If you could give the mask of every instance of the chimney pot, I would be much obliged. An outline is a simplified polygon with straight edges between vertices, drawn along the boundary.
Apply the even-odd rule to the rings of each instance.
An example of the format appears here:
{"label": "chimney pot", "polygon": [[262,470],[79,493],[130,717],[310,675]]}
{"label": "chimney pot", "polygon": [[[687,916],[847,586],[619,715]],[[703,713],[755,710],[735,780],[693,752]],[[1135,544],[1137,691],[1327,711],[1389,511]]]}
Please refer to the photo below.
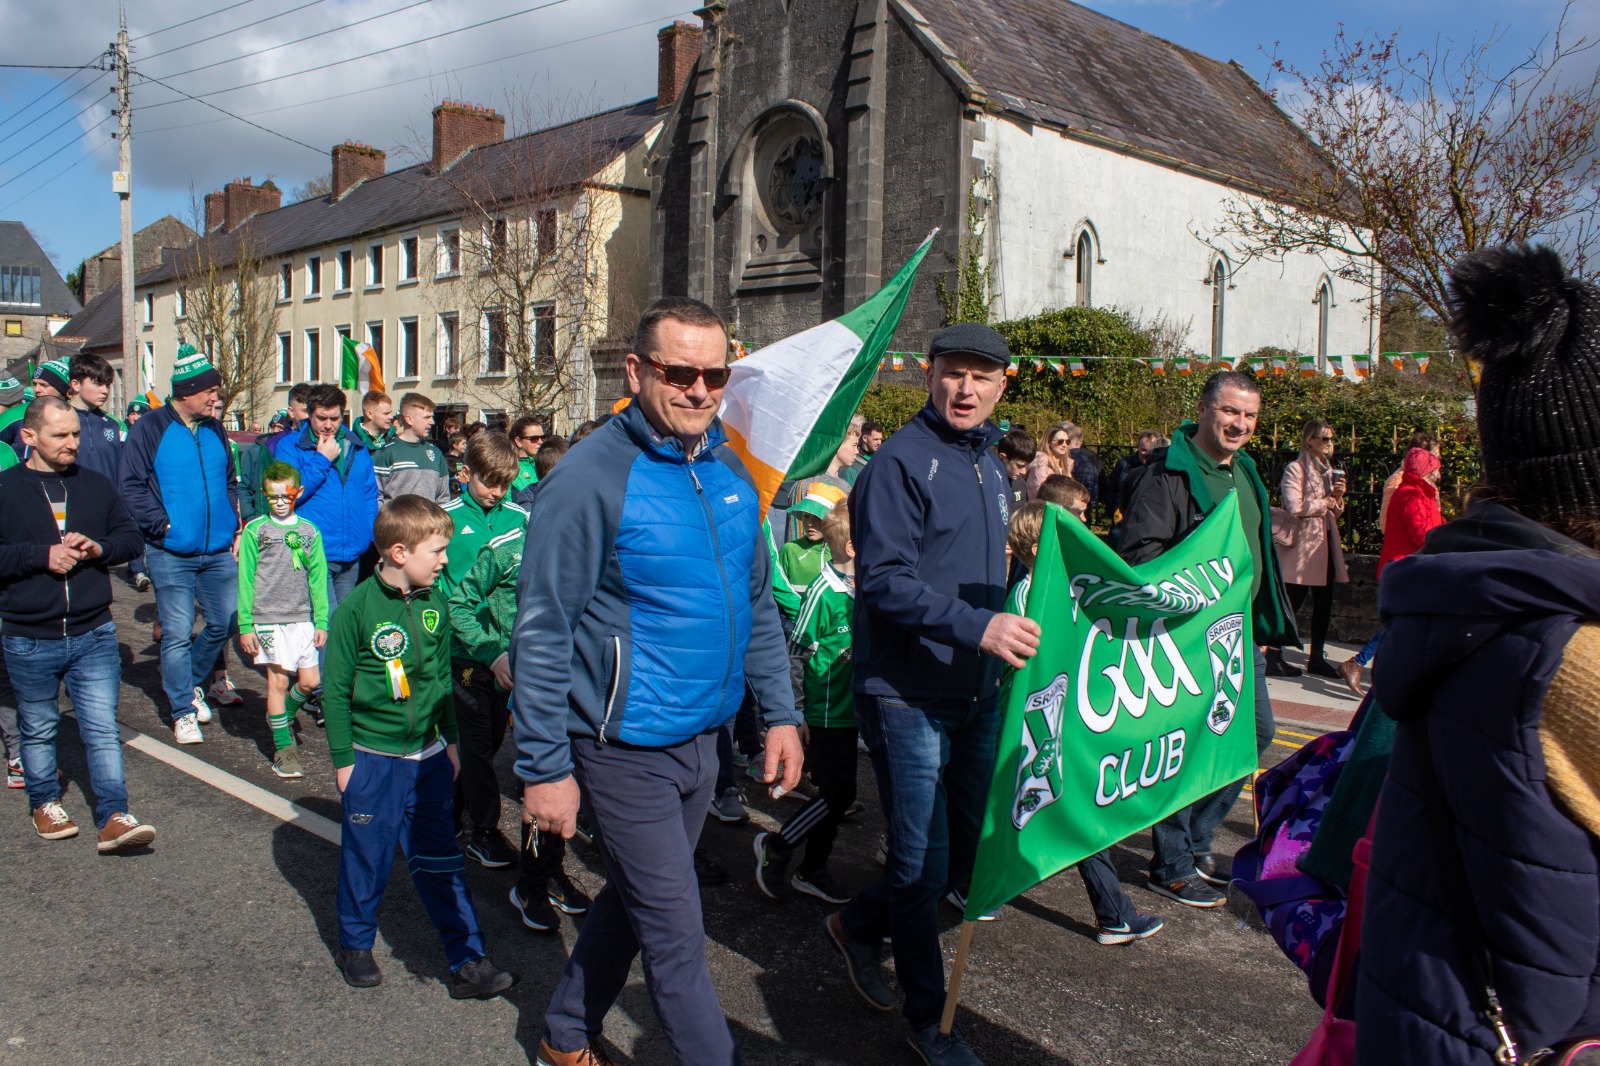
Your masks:
{"label": "chimney pot", "polygon": [[505,118],[491,108],[460,101],[447,100],[433,109],[433,154],[431,162],[432,170],[436,173],[440,172],[473,148],[500,142],[504,139]]}
{"label": "chimney pot", "polygon": [[348,140],[332,149],[332,196],[334,200],[340,199],[351,189],[361,182],[383,176],[386,170],[386,153],[368,145]]}
{"label": "chimney pot", "polygon": [[703,28],[680,20],[658,31],[658,85],[657,110],[665,110],[676,104],[700,56],[703,38]]}

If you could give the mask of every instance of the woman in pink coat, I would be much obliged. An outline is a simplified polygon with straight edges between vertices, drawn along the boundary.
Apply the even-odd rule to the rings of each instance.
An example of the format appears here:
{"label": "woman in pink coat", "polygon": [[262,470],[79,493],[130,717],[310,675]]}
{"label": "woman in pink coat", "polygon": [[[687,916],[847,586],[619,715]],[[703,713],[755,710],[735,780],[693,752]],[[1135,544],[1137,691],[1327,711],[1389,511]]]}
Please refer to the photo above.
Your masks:
{"label": "woman in pink coat", "polygon": [[[1350,581],[1340,543],[1338,520],[1344,509],[1345,479],[1334,479],[1331,463],[1334,438],[1332,427],[1317,419],[1304,424],[1301,454],[1285,468],[1281,483],[1282,506],[1288,517],[1288,545],[1276,543],[1278,559],[1292,606],[1298,611],[1309,593],[1312,598],[1311,640],[1306,670],[1315,676],[1340,679],[1339,669],[1325,659],[1325,645],[1331,614],[1333,585]],[[1281,661],[1281,653],[1269,657],[1268,673],[1287,677],[1299,671]]]}
{"label": "woman in pink coat", "polygon": [[1056,474],[1071,476],[1073,469],[1073,460],[1071,454],[1071,423],[1061,423],[1049,427],[1044,436],[1044,446],[1039,448],[1028,468],[1025,495],[1028,500],[1037,498],[1040,487],[1049,476]]}

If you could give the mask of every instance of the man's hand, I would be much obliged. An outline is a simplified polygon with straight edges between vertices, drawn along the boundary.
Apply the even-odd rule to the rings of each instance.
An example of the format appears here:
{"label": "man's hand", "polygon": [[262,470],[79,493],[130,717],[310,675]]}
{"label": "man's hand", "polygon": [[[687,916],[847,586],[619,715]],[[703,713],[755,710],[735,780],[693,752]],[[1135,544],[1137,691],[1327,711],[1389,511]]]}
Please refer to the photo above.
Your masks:
{"label": "man's hand", "polygon": [[447,757],[451,763],[453,768],[452,780],[454,781],[459,775],[460,765],[459,755],[457,745],[452,743],[447,743],[445,749]]}
{"label": "man's hand", "polygon": [[99,558],[103,553],[100,544],[94,540],[76,531],[65,533],[63,543],[70,548],[79,551],[82,558],[93,559]]}
{"label": "man's hand", "polygon": [[798,729],[793,724],[771,727],[766,733],[763,781],[771,786],[770,793],[775,799],[791,791],[798,785],[803,768],[804,752]]}
{"label": "man's hand", "polygon": [[492,663],[490,667],[495,682],[499,688],[505,691],[510,691],[513,685],[509,662],[509,653],[502,653]]}
{"label": "man's hand", "polygon": [[81,553],[64,543],[51,546],[48,555],[48,569],[55,574],[67,575],[78,563],[82,557]]}
{"label": "man's hand", "polygon": [[319,438],[316,450],[331,462],[337,462],[340,452],[340,447],[336,435]]}
{"label": "man's hand", "polygon": [[314,648],[318,649],[323,648],[326,644],[328,636],[327,630],[323,629],[315,629],[313,640]]}
{"label": "man's hand", "polygon": [[246,654],[252,656],[259,655],[261,650],[257,635],[253,632],[241,632],[239,639],[241,650]]}
{"label": "man's hand", "polygon": [[536,829],[543,833],[556,834],[566,841],[574,835],[580,799],[580,791],[573,777],[569,776],[558,781],[524,785],[524,809]]}
{"label": "man's hand", "polygon": [[353,773],[354,764],[336,769],[336,785],[337,789],[341,795],[346,791],[349,780]]}
{"label": "man's hand", "polygon": [[1025,660],[1036,654],[1040,643],[1041,629],[1037,623],[1019,615],[1008,613],[998,613],[992,617],[985,630],[980,645],[980,650],[984,653],[999,658],[1015,668],[1023,668]]}

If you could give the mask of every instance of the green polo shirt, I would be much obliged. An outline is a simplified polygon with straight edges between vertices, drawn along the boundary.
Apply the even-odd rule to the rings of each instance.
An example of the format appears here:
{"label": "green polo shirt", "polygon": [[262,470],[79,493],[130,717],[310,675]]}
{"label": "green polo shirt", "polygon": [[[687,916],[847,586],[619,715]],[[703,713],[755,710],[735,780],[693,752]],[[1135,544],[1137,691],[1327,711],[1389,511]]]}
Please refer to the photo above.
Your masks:
{"label": "green polo shirt", "polygon": [[507,533],[525,533],[528,520],[528,511],[507,499],[486,513],[468,489],[444,506],[456,528],[447,550],[447,564],[442,576],[445,589],[452,591],[473,565],[481,551],[492,541]]}
{"label": "green polo shirt", "polygon": [[1194,445],[1190,450],[1212,496],[1217,501],[1223,500],[1228,493],[1236,488],[1241,526],[1256,564],[1253,570],[1251,593],[1253,599],[1260,586],[1265,569],[1261,536],[1263,518],[1254,488],[1247,478],[1242,478],[1236,483],[1233,463],[1219,464],[1200,447]]}

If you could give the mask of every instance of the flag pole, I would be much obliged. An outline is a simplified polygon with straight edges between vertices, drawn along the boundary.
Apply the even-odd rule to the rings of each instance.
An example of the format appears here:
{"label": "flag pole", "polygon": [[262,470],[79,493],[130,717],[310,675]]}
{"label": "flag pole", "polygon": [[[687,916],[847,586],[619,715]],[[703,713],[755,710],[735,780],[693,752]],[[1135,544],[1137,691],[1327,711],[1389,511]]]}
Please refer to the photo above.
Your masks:
{"label": "flag pole", "polygon": [[952,970],[948,989],[939,1028],[939,1033],[947,1035],[952,1031],[957,1006],[974,927],[976,922],[963,920],[957,951]]}

